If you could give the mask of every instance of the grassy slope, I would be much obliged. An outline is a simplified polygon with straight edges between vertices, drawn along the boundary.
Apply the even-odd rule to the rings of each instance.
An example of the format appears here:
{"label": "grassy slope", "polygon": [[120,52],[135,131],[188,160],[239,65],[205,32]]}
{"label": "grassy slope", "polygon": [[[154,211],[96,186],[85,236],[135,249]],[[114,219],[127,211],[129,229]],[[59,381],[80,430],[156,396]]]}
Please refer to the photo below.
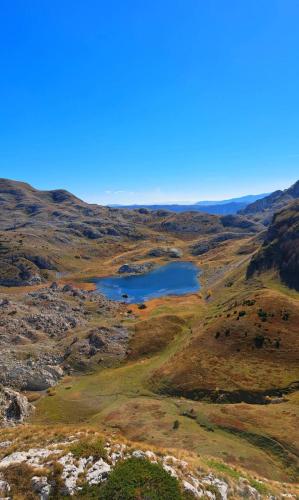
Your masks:
{"label": "grassy slope", "polygon": [[[295,420],[299,401],[293,394],[287,403],[280,405],[259,406],[242,404],[234,405],[218,405],[159,395],[150,382],[153,374],[170,366],[179,379],[185,382],[179,371],[181,356],[187,355],[186,364],[189,375],[199,365],[204,364],[204,381],[229,388],[234,381],[234,372],[241,383],[265,379],[265,372],[270,369],[275,383],[284,384],[294,379],[293,367],[274,363],[269,359],[244,356],[244,351],[239,354],[228,349],[220,362],[221,349],[215,356],[216,341],[211,333],[223,318],[214,318],[222,313],[226,303],[236,296],[245,298],[250,294],[259,293],[264,286],[276,297],[298,302],[298,294],[287,291],[276,280],[253,281],[248,289],[243,279],[245,265],[256,245],[253,239],[228,242],[200,257],[191,257],[188,251],[190,241],[176,238],[170,234],[166,244],[182,248],[186,259],[195,261],[204,271],[202,282],[204,287],[201,293],[179,298],[156,299],[148,303],[148,308],[142,311],[132,306],[137,316],[137,322],[144,322],[149,335],[145,337],[143,325],[137,325],[135,341],[131,345],[133,359],[118,368],[104,369],[96,366],[94,373],[66,378],[54,391],[39,400],[33,422],[51,424],[83,424],[120,433],[128,438],[154,445],[195,451],[203,456],[221,458],[232,464],[237,464],[263,475],[281,480],[291,479],[293,475],[293,461],[288,472],[284,458],[274,453],[269,442],[257,444],[252,442],[252,436],[231,433],[228,428],[232,427],[255,434],[273,437],[288,446],[295,443]],[[150,241],[120,244],[90,242],[85,247],[71,248],[68,256],[64,253],[60,258],[70,273],[61,279],[65,281],[79,280],[83,277],[110,274],[125,262],[147,260],[147,251],[155,245]],[[185,323],[182,329],[175,327],[176,335],[169,328],[169,315],[184,319]],[[210,331],[209,340],[202,349],[202,335]],[[187,348],[192,337],[200,349]],[[179,429],[173,431],[173,423],[177,419],[180,423]],[[11,293],[23,294],[24,289],[11,289]],[[148,357],[138,357],[145,351],[153,353]],[[192,409],[196,417],[183,416]],[[130,326],[134,326],[133,320],[125,322]],[[155,321],[152,330],[150,322],[152,317]],[[233,280],[233,287],[224,286]],[[162,263],[164,259],[155,259]]]}
{"label": "grassy slope", "polygon": [[[286,404],[265,406],[241,404],[233,405],[212,404],[180,398],[158,395],[149,382],[153,374],[170,366],[177,375],[180,357],[187,351],[188,374],[200,363],[204,363],[204,381],[215,385],[221,383],[229,389],[235,372],[239,377],[245,376],[239,383],[262,385],[265,377],[283,385],[293,380],[296,374],[294,366],[283,361],[283,349],[279,350],[282,360],[273,361],[267,353],[256,352],[250,357],[241,353],[237,356],[228,349],[221,363],[215,353],[215,342],[206,345],[206,352],[186,348],[192,338],[201,338],[202,325],[208,323],[203,330],[213,329],[223,319],[214,317],[219,315],[219,307],[237,295],[244,298],[260,292],[262,283],[252,282],[248,290],[240,276],[240,268],[232,268],[239,246],[235,242],[226,246],[230,250],[213,253],[200,261],[206,269],[205,280],[212,282],[212,269],[224,269],[221,283],[210,290],[212,299],[205,300],[197,294],[180,298],[168,298],[151,301],[145,311],[138,311],[139,317],[138,322],[143,321],[150,334],[150,323],[153,318],[153,332],[159,319],[160,351],[147,357],[138,357],[146,348],[146,339],[142,333],[142,324],[137,324],[135,340],[131,347],[134,353],[134,359],[117,368],[98,370],[88,375],[68,378],[56,388],[53,395],[40,399],[33,421],[39,423],[87,424],[119,433],[130,439],[160,446],[167,446],[191,450],[206,456],[221,458],[232,464],[238,464],[266,476],[282,480],[292,479],[294,475],[296,437],[295,432],[295,420],[298,415],[298,396],[290,395]],[[271,297],[271,305],[277,300],[290,301],[297,306],[298,296],[292,293],[292,297],[271,285],[271,289],[264,292]],[[169,332],[169,314],[184,319],[185,324],[173,339]],[[266,325],[270,332],[278,326],[271,319]],[[179,420],[180,424],[178,430],[173,430],[173,420]],[[149,352],[153,347],[153,336],[149,335]],[[230,287],[223,286],[230,280],[235,283]],[[268,440],[256,440],[256,436],[265,436]],[[244,257],[236,259],[243,265]],[[276,450],[276,443],[282,447]],[[239,431],[232,434],[231,429]],[[242,324],[241,317],[237,324]]]}

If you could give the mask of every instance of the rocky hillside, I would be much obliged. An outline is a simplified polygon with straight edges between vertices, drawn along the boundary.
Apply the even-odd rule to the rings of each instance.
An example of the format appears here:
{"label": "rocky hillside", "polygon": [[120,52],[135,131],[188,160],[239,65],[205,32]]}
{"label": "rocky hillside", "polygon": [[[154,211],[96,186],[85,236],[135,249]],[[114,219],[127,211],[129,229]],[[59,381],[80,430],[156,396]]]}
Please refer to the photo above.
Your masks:
{"label": "rocky hillside", "polygon": [[145,209],[129,210],[110,208],[86,203],[65,190],[40,191],[25,183],[0,178],[0,285],[8,286],[31,285],[38,284],[50,278],[55,279],[57,272],[65,272],[83,265],[79,259],[101,258],[104,253],[112,255],[116,253],[120,244],[148,239],[161,241],[171,235],[184,239],[197,238],[201,236],[230,231],[237,235],[253,234],[261,229],[261,224],[250,221],[243,216],[217,216],[195,212],[177,214],[163,210],[150,211]]}
{"label": "rocky hillside", "polygon": [[68,285],[60,287],[54,283],[50,286],[9,299],[5,295],[0,293],[0,425],[9,425],[21,422],[33,409],[21,392],[31,393],[38,391],[44,391],[55,385],[63,375],[78,371],[85,371],[100,364],[104,366],[120,362],[126,355],[129,333],[126,328],[115,323],[115,315],[122,316],[126,310],[124,305],[110,302],[102,296],[76,289]]}
{"label": "rocky hillside", "polygon": [[250,278],[256,273],[271,269],[277,270],[282,281],[290,287],[299,291],[299,200],[286,208],[275,215],[269,228],[264,242],[261,248],[258,252],[252,259],[248,268],[247,277]]}
{"label": "rocky hillside", "polygon": [[267,196],[248,205],[246,208],[239,212],[241,214],[247,216],[255,217],[260,220],[265,224],[269,224],[271,220],[274,213],[280,210],[285,207],[290,203],[299,198],[299,180],[289,188],[283,191],[279,190],[274,192]]}
{"label": "rocky hillside", "polygon": [[22,500],[46,500],[52,498],[64,498],[85,499],[100,498],[104,500],[123,499],[150,499],[189,500],[199,498],[214,500],[226,500],[230,498],[245,498],[255,500],[266,498],[276,499],[286,497],[296,499],[296,489],[290,485],[284,487],[280,484],[251,476],[245,471],[230,467],[223,463],[211,460],[206,463],[191,454],[179,457],[162,449],[143,448],[136,444],[113,439],[85,429],[74,429],[72,433],[66,432],[64,428],[54,429],[35,428],[34,432],[28,427],[16,433],[12,430],[5,434],[5,440],[0,439],[0,498],[14,498]]}

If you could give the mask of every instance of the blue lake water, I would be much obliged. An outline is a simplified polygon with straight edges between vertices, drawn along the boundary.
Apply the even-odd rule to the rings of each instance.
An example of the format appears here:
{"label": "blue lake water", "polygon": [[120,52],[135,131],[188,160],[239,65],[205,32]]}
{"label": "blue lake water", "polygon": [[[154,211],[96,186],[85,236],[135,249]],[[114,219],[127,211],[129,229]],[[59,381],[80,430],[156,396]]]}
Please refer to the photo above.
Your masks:
{"label": "blue lake water", "polygon": [[[197,292],[200,288],[200,284],[198,278],[200,272],[197,266],[190,262],[172,262],[144,274],[138,275],[115,276],[100,278],[96,278],[92,280],[96,285],[97,290],[102,293],[108,298],[115,301],[125,301],[128,303],[141,303],[153,298],[170,295],[182,295]],[[128,298],[122,296],[127,294]]]}

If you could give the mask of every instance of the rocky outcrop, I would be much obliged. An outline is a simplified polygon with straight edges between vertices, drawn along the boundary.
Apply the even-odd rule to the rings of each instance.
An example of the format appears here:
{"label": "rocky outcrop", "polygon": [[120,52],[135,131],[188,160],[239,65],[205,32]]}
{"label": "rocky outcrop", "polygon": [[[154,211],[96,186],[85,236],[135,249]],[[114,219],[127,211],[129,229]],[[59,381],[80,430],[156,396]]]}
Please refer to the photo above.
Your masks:
{"label": "rocky outcrop", "polygon": [[234,239],[239,239],[253,235],[250,233],[240,233],[226,232],[219,235],[208,238],[202,239],[194,244],[190,247],[191,253],[196,256],[204,254],[213,249],[218,247],[222,243]]}
{"label": "rocky outcrop", "polygon": [[[64,441],[41,448],[31,448],[26,451],[15,451],[5,456],[0,462],[1,479],[0,488],[5,492],[15,491],[16,486],[14,482],[9,483],[7,479],[11,477],[6,472],[12,467],[28,466],[27,473],[31,474],[30,481],[32,492],[38,494],[41,499],[45,500],[55,493],[64,497],[69,497],[77,494],[82,486],[88,487],[91,497],[98,497],[101,485],[105,483],[119,462],[130,459],[146,461],[160,465],[166,472],[177,480],[189,498],[208,498],[212,500],[226,500],[230,497],[235,498],[247,498],[251,500],[260,500],[260,495],[247,479],[236,473],[236,480],[219,477],[214,473],[192,468],[186,460],[179,459],[172,455],[159,454],[149,450],[144,450],[129,446],[125,444],[105,441],[102,457],[95,457],[91,455],[82,453],[79,457],[69,451],[70,445],[80,441],[82,432]],[[55,465],[57,471],[54,477],[52,471]],[[36,472],[40,469],[44,473],[37,475]],[[43,471],[49,471],[48,477]],[[93,492],[92,487],[98,487]],[[289,498],[294,498],[291,494]]]}
{"label": "rocky outcrop", "polygon": [[129,332],[126,328],[121,326],[107,327],[102,326],[102,327],[93,328],[89,330],[85,338],[72,343],[69,347],[69,355],[77,351],[80,357],[84,355],[90,358],[100,354],[100,360],[103,361],[113,358],[119,361],[126,357],[129,338]]}
{"label": "rocky outcrop", "polygon": [[128,264],[128,263],[123,265],[118,269],[118,273],[121,274],[141,274],[146,273],[153,269],[155,265],[151,262],[145,262],[140,264],[134,263]]}
{"label": "rocky outcrop", "polygon": [[17,423],[21,423],[27,417],[28,417],[33,410],[33,406],[29,403],[26,397],[18,392],[6,387],[0,386],[0,426],[9,425],[13,425]]}
{"label": "rocky outcrop", "polygon": [[180,258],[184,255],[183,254],[182,250],[174,247],[170,248],[157,247],[159,248],[153,248],[153,249],[149,251],[148,256],[151,257],[165,257],[176,258]]}
{"label": "rocky outcrop", "polygon": [[12,256],[0,258],[0,285],[5,286],[22,286],[38,284],[42,282],[42,277],[39,268],[32,262],[22,257],[12,255]]}
{"label": "rocky outcrop", "polygon": [[78,337],[73,332],[87,325],[91,314],[88,309],[91,305],[98,317],[115,317],[115,312],[122,308],[121,304],[110,302],[102,295],[77,289],[69,284],[61,286],[54,282],[50,286],[35,291],[15,296],[11,300],[5,295],[0,294],[0,383],[17,391],[42,391],[54,386],[66,372],[87,367],[91,359],[99,361],[101,357],[117,362],[125,357],[129,332],[123,327],[99,327],[83,331]]}
{"label": "rocky outcrop", "polygon": [[299,291],[299,200],[275,215],[266,235],[265,240],[259,251],[252,259],[247,270],[247,278],[251,278],[254,274],[273,269],[277,271],[281,279],[286,285]]}
{"label": "rocky outcrop", "polygon": [[248,205],[244,210],[240,211],[240,214],[247,216],[254,217],[259,219],[267,225],[271,223],[272,217],[274,213],[281,210],[291,203],[299,198],[299,180],[289,188],[283,191],[279,190],[274,192],[267,196]]}
{"label": "rocky outcrop", "polygon": [[[22,391],[41,391],[53,386],[59,381],[63,374],[63,370],[58,364],[54,365],[48,363],[52,361],[51,356],[42,356],[37,360],[35,361],[31,359],[25,360],[18,360],[13,354],[7,352],[0,362],[0,368],[1,372],[0,377],[1,382],[6,385]],[[56,361],[53,356],[53,362],[62,362],[63,358],[56,358]]]}

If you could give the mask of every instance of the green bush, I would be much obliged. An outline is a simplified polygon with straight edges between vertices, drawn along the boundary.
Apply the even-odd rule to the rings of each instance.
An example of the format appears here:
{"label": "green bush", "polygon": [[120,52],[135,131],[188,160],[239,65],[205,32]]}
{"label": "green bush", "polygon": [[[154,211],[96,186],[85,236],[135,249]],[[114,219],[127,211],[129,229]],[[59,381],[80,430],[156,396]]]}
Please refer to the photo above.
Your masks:
{"label": "green bush", "polygon": [[90,487],[83,488],[81,492],[80,497],[91,499],[96,498],[100,500],[181,500],[186,498],[181,492],[178,480],[167,473],[160,464],[154,464],[145,459],[131,458],[117,464],[104,484]]}
{"label": "green bush", "polygon": [[107,455],[102,439],[98,438],[84,438],[75,443],[70,446],[69,451],[73,454],[75,458],[87,457],[92,456],[95,460],[99,460],[101,458],[105,459]]}
{"label": "green bush", "polygon": [[173,429],[175,430],[179,428],[180,422],[177,420],[175,420],[173,424]]}

